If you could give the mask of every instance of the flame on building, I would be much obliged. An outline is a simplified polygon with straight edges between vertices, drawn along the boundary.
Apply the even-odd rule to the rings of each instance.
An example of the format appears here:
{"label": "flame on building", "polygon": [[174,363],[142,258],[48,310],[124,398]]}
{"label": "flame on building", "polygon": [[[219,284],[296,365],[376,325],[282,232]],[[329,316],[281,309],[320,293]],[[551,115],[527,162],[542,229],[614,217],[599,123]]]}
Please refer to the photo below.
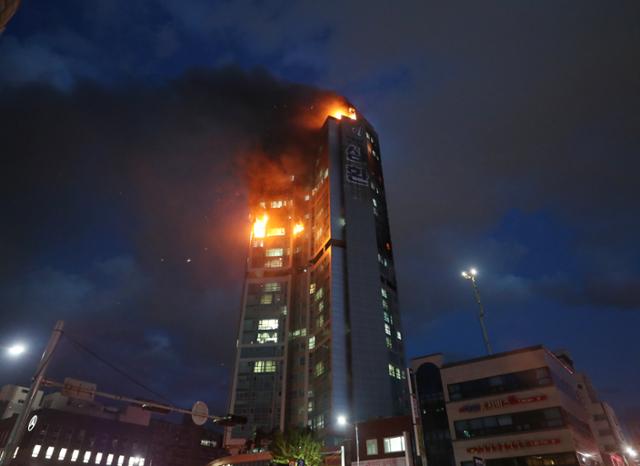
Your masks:
{"label": "flame on building", "polygon": [[297,235],[303,231],[304,231],[304,226],[303,224],[299,222],[300,223],[296,223],[293,228],[293,234],[296,235]]}
{"label": "flame on building", "polygon": [[263,214],[263,215],[255,220],[253,227],[253,238],[265,238],[267,230],[268,216],[267,214]]}
{"label": "flame on building", "polygon": [[340,107],[331,111],[331,116],[339,120],[345,117],[355,120],[357,119],[356,111],[354,107],[349,106],[347,107]]}

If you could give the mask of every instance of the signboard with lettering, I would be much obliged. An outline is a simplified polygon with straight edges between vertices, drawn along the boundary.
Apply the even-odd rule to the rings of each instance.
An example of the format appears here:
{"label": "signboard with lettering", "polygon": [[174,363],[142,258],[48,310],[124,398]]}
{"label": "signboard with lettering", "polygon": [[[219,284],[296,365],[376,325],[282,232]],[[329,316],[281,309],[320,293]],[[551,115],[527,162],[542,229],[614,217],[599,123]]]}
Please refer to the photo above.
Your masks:
{"label": "signboard with lettering", "polygon": [[539,402],[547,399],[547,395],[543,394],[541,395],[537,395],[526,397],[508,396],[510,397],[491,400],[480,403],[467,404],[459,408],[459,412],[477,412],[501,408],[509,406]]}
{"label": "signboard with lettering", "polygon": [[544,446],[555,445],[561,442],[559,438],[549,438],[545,439],[523,440],[508,442],[485,443],[476,446],[467,448],[467,452],[473,454],[500,452],[528,448]]}
{"label": "signboard with lettering", "polygon": [[345,149],[345,172],[346,180],[350,183],[364,186],[368,186],[368,175],[366,163],[366,159],[363,155],[360,145],[352,143],[348,143]]}

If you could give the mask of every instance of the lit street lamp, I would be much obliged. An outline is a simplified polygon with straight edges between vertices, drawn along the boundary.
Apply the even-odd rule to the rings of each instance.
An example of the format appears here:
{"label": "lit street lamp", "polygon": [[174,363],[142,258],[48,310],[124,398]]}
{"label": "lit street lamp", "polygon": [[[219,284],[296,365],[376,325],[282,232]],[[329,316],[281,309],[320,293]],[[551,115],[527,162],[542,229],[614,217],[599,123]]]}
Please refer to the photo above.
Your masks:
{"label": "lit street lamp", "polygon": [[479,289],[477,283],[476,277],[478,273],[475,268],[471,268],[467,271],[462,271],[461,274],[464,279],[469,280],[472,284],[473,289],[475,298],[477,303],[479,307],[479,312],[478,317],[482,332],[484,342],[487,350],[487,354],[491,355],[493,352],[490,344],[486,327],[484,322],[484,318],[485,312],[480,298],[480,294]]}
{"label": "lit street lamp", "polygon": [[[356,462],[357,466],[360,466],[359,443],[358,425],[356,421],[353,424],[355,432],[356,448]],[[337,425],[341,427],[345,427],[349,425],[348,419],[347,419],[346,415],[342,414],[337,416]],[[345,461],[344,444],[341,448],[341,454],[342,466],[345,466]]]}
{"label": "lit street lamp", "polygon": [[25,345],[20,343],[17,343],[5,349],[8,356],[14,358],[20,356],[25,353],[27,349]]}

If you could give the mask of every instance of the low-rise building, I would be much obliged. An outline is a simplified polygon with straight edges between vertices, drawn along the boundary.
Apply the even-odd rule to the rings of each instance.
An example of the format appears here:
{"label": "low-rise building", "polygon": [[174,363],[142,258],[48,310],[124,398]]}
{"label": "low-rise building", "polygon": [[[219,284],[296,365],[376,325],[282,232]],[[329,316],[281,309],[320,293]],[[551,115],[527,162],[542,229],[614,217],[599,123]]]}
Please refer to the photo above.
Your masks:
{"label": "low-rise building", "polygon": [[[156,418],[148,411],[134,405],[118,406],[105,406],[90,397],[85,396],[77,398],[59,393],[43,396],[42,407],[31,412],[27,428],[23,435],[12,466],[68,465],[85,464],[108,466],[203,466],[213,459],[225,455],[226,451],[221,448],[221,434],[196,425],[186,416],[181,423]],[[0,420],[0,454],[2,453],[17,416]]]}
{"label": "low-rise building", "polygon": [[[602,464],[599,448],[590,426],[590,415],[581,397],[579,379],[571,365],[542,346],[535,346],[512,351],[453,363],[438,363],[455,465],[469,466],[479,460],[490,466],[585,466]],[[414,361],[414,376],[420,369],[421,357]],[[422,413],[422,425],[433,413]],[[429,452],[428,438],[424,449]]]}

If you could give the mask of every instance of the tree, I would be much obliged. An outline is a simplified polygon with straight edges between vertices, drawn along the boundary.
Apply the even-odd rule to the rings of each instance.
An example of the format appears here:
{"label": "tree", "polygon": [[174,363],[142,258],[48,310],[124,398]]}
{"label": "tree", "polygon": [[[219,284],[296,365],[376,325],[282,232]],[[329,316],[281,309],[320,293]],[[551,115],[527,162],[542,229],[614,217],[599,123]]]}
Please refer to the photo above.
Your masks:
{"label": "tree", "polygon": [[311,430],[292,429],[284,433],[279,432],[274,435],[274,438],[269,448],[273,457],[273,462],[280,464],[288,464],[292,461],[304,460],[305,466],[318,466],[322,463],[321,444],[314,436]]}

